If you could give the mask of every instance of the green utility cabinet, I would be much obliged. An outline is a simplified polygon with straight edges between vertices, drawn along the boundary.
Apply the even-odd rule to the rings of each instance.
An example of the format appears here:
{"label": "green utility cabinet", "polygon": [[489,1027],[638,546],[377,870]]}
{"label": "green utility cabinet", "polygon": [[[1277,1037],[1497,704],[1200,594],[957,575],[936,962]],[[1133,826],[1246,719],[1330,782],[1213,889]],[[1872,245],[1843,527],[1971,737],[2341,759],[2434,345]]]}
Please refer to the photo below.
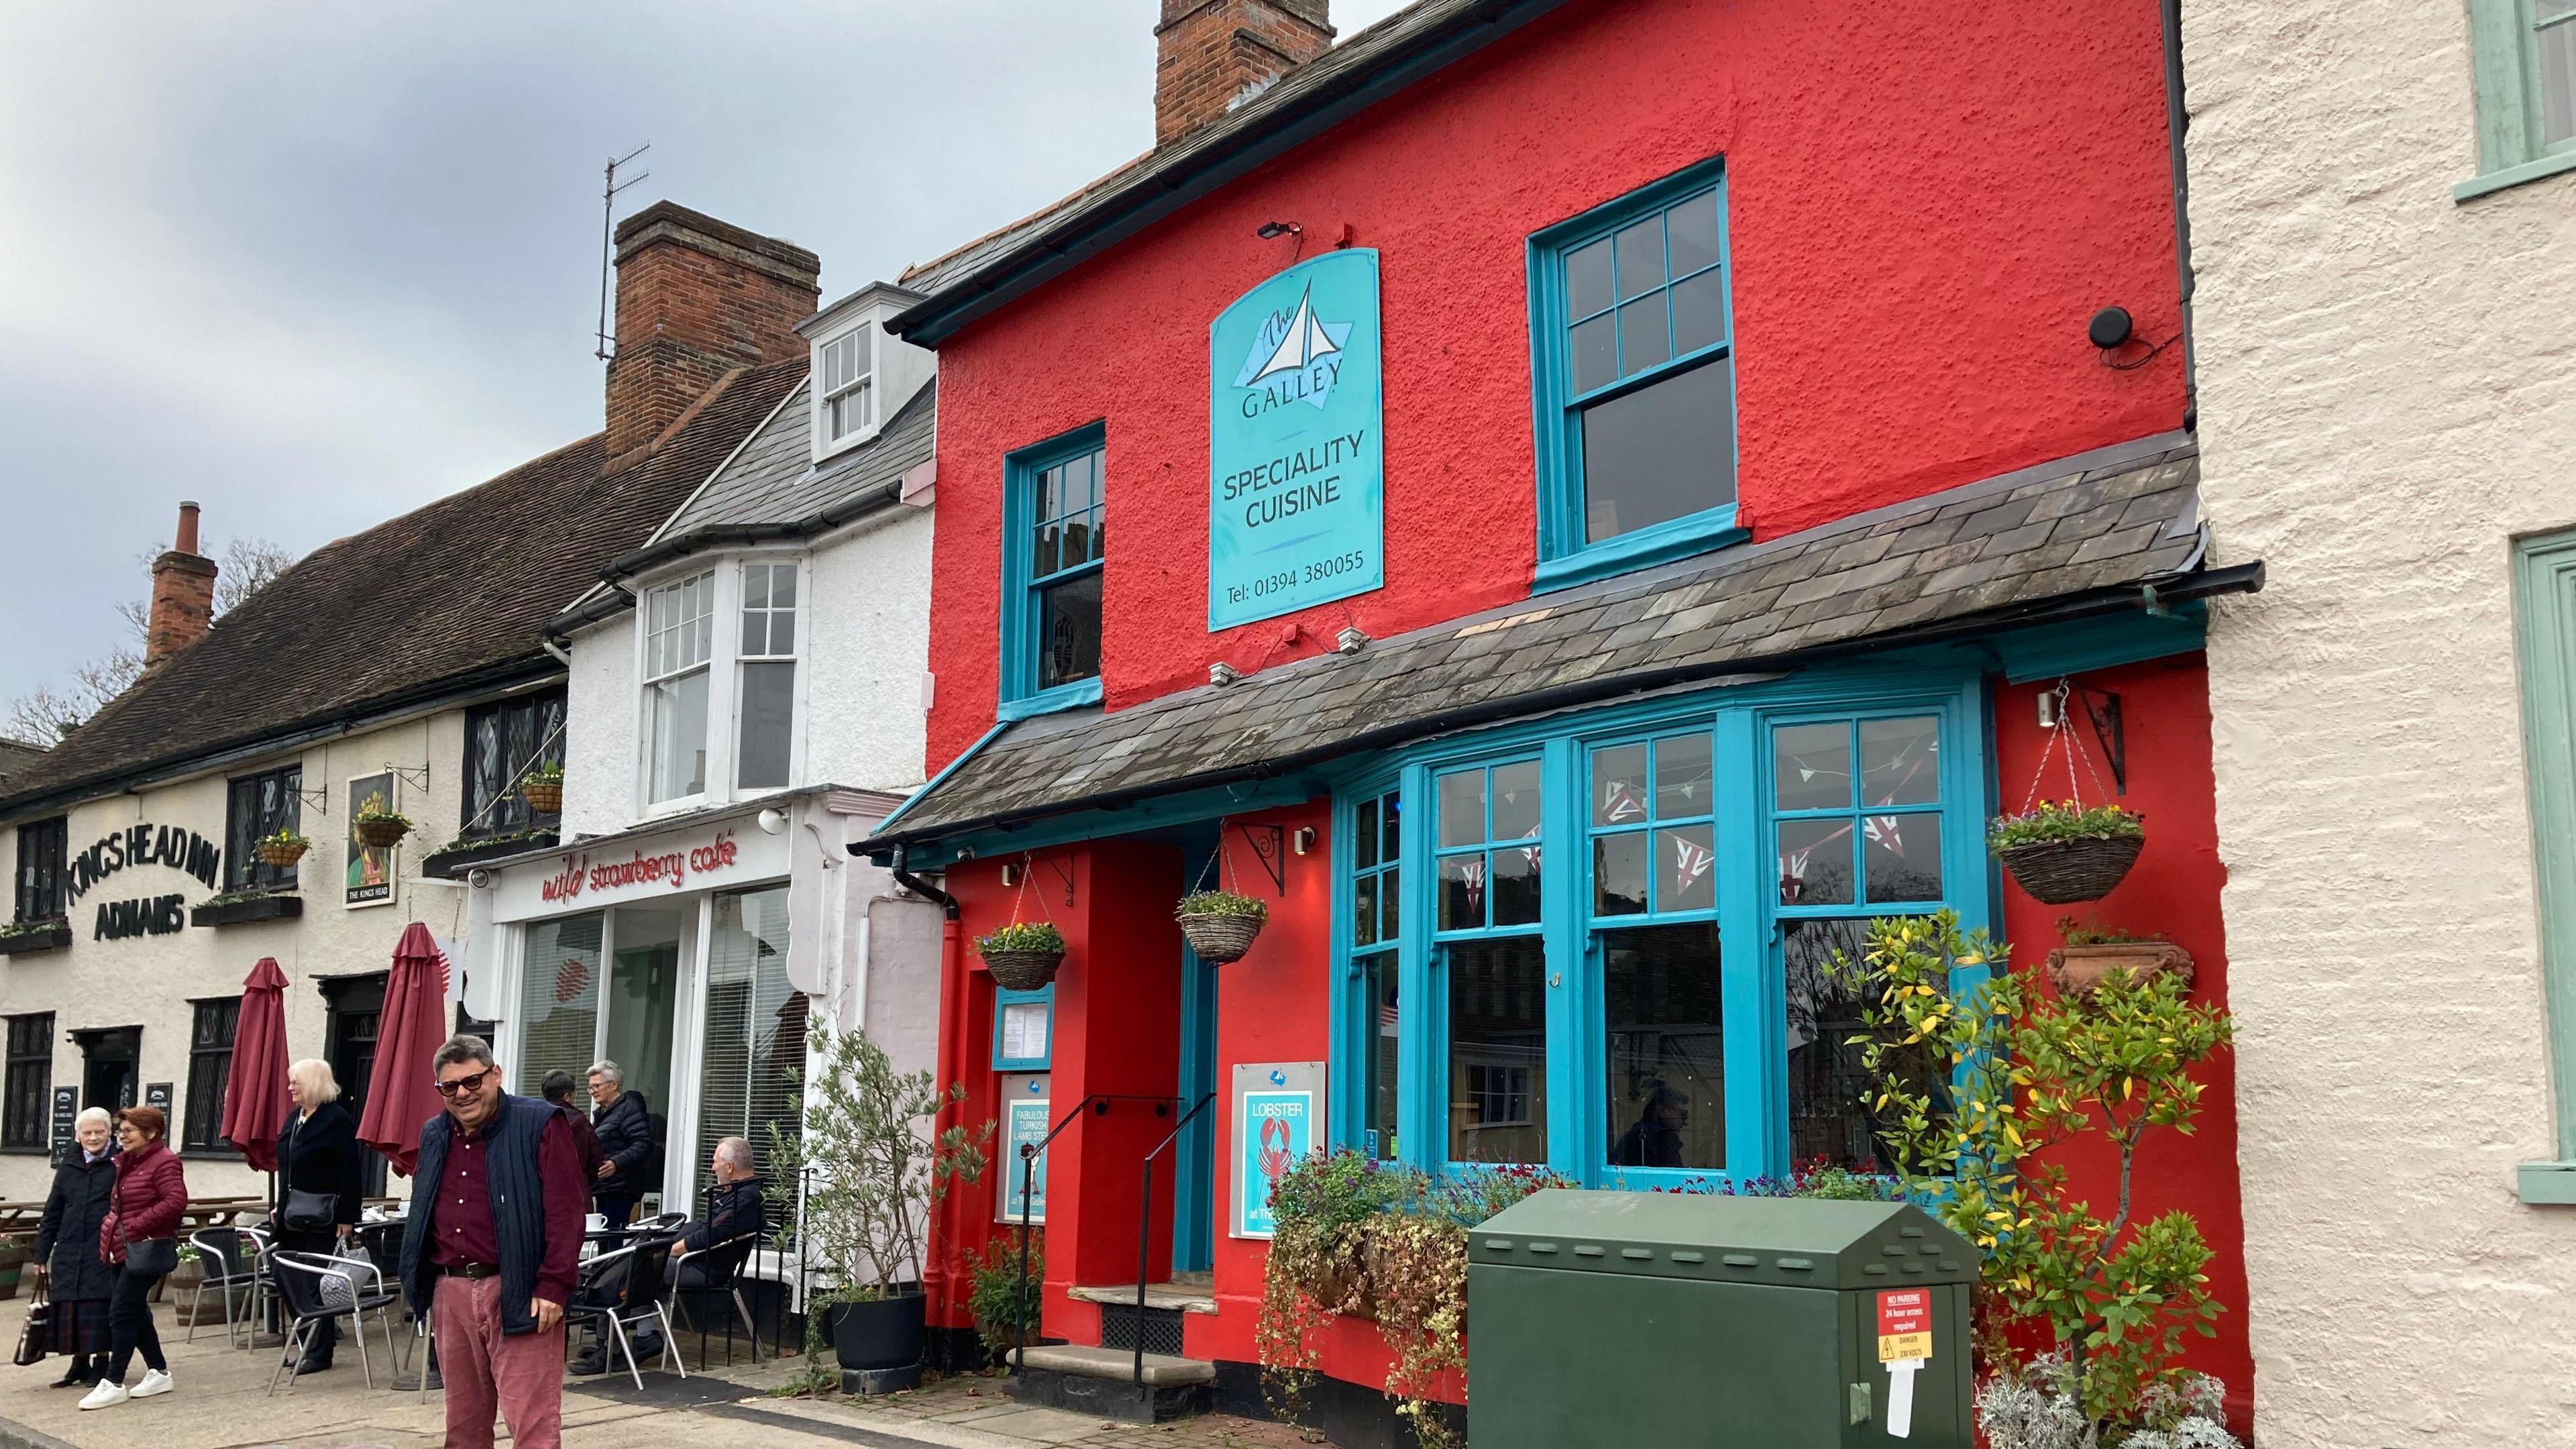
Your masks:
{"label": "green utility cabinet", "polygon": [[[1965,1240],[1912,1205],[1616,1191],[1542,1190],[1469,1233],[1469,1425],[1471,1449],[1706,1446],[1710,1449],[1972,1449],[1969,1288],[1978,1270],[1978,1254]],[[1891,1424],[1899,1394],[1910,1393],[1910,1423]]]}

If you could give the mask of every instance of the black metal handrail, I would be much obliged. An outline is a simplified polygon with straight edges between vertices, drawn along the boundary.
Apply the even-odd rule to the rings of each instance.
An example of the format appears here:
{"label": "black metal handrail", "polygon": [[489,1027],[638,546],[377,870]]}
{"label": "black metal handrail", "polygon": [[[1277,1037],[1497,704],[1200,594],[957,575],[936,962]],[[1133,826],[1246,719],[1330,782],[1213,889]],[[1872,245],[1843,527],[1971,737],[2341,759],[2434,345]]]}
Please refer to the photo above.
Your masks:
{"label": "black metal handrail", "polygon": [[1216,1094],[1211,1090],[1189,1109],[1158,1144],[1144,1156],[1142,1168],[1142,1207],[1140,1213],[1138,1271],[1135,1305],[1133,1382],[1140,1387],[1144,1384],[1144,1328],[1153,1202],[1152,1175],[1154,1162],[1213,1100]]}
{"label": "black metal handrail", "polygon": [[1052,1142],[1088,1109],[1095,1115],[1107,1115],[1113,1102],[1124,1101],[1154,1104],[1157,1116],[1167,1115],[1179,1097],[1132,1094],[1096,1093],[1084,1096],[1037,1142],[1018,1145],[1022,1174],[1020,1198],[1020,1233],[1016,1322],[1018,1340],[1013,1349],[1014,1372],[1024,1371],[1027,1339],[1035,1335],[1035,1326],[1029,1314],[1029,1256],[1034,1162]]}

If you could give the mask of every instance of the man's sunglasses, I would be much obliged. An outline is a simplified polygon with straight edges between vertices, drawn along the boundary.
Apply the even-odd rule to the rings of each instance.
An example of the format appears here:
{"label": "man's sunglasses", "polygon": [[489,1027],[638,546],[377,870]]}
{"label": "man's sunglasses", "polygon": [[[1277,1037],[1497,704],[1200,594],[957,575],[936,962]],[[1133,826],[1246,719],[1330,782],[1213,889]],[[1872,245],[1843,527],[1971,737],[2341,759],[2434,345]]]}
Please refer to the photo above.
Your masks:
{"label": "man's sunglasses", "polygon": [[494,1069],[487,1068],[463,1077],[435,1082],[436,1088],[442,1096],[451,1098],[476,1092]]}

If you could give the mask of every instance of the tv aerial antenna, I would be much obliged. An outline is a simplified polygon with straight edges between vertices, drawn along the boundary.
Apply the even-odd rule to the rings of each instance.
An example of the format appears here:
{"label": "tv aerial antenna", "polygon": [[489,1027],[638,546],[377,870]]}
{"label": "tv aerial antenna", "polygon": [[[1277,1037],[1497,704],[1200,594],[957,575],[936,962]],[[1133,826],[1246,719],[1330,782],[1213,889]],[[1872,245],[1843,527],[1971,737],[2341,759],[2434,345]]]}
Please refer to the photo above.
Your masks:
{"label": "tv aerial antenna", "polygon": [[623,156],[609,160],[606,165],[603,198],[603,242],[598,329],[596,335],[595,357],[604,362],[612,360],[614,339],[608,328],[610,281],[613,264],[613,209],[615,197],[625,189],[649,177],[649,172],[639,173],[623,181],[619,180],[619,170],[650,149],[648,143]]}

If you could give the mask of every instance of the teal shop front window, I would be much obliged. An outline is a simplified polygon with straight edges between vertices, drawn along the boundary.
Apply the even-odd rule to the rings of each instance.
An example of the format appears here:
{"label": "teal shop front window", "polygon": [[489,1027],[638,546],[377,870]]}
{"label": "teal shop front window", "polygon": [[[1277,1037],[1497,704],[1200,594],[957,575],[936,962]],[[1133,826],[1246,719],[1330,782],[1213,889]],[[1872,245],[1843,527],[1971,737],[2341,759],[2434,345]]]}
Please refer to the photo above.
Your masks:
{"label": "teal shop front window", "polygon": [[1926,716],[1775,725],[1771,735],[1779,905],[1785,910],[1936,903],[1944,896],[1939,756],[1939,720]]}
{"label": "teal shop front window", "polygon": [[1359,802],[1353,814],[1350,935],[1359,1019],[1352,1037],[1360,1043],[1361,1146],[1371,1157],[1392,1161],[1398,1154],[1398,1077],[1401,1029],[1399,952],[1402,890],[1401,851],[1401,791],[1391,791]]}
{"label": "teal shop front window", "polygon": [[1434,778],[1435,930],[1446,996],[1448,1160],[1460,1162],[1544,1163],[1547,1159],[1548,1024],[1545,947],[1541,937],[1543,772],[1539,760],[1526,759],[1441,773]]}
{"label": "teal shop front window", "polygon": [[1095,426],[1014,455],[1007,465],[1004,517],[1005,559],[1000,718],[1010,719],[1098,701],[1102,642],[1102,598],[1105,557],[1105,446],[1102,428]]}
{"label": "teal shop front window", "polygon": [[1530,247],[1541,557],[1536,583],[1543,589],[1658,563],[1737,541],[1733,351],[1722,174],[1713,161],[1537,235]]}

